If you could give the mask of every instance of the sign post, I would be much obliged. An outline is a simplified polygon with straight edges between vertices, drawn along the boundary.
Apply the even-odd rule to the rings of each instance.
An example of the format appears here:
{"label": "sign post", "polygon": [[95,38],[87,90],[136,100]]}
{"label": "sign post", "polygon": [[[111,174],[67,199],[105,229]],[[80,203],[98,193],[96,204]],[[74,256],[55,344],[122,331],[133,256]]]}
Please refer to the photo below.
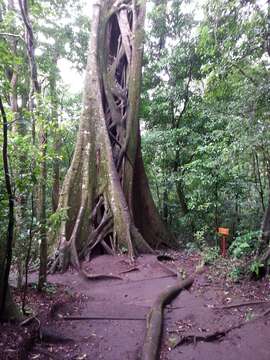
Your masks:
{"label": "sign post", "polygon": [[218,228],[218,232],[221,236],[222,234],[221,243],[221,255],[224,257],[226,257],[227,250],[226,247],[226,238],[229,234],[229,229],[227,228],[220,227]]}

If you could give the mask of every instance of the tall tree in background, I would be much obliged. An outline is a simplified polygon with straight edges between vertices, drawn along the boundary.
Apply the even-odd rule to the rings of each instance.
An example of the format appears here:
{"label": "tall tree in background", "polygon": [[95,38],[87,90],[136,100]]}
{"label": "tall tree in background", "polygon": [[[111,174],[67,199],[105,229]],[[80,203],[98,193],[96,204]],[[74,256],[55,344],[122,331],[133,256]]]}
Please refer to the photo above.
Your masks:
{"label": "tall tree in background", "polygon": [[[200,79],[200,60],[196,51],[197,39],[194,31],[197,25],[190,13],[183,13],[182,7],[186,6],[185,1],[175,0],[155,0],[156,5],[149,14],[148,39],[146,49],[141,113],[145,121],[144,145],[148,148],[144,151],[146,159],[150,157],[152,163],[160,162],[162,172],[151,166],[147,168],[151,179],[151,172],[160,174],[152,176],[159,193],[160,203],[162,203],[162,214],[165,222],[175,226],[176,218],[178,223],[177,229],[183,239],[183,232],[188,233],[191,239],[194,228],[190,212],[188,192],[184,179],[185,167],[194,158],[194,146],[193,139],[198,137],[198,127],[197,115],[194,110],[195,100],[199,93],[198,88],[198,83]],[[146,145],[155,140],[154,149],[158,146],[162,148],[158,153],[154,150],[154,156],[151,158],[151,149]],[[179,227],[179,220],[187,225],[185,229]]]}
{"label": "tall tree in background", "polygon": [[145,1],[122,1],[100,0],[94,2],[91,29],[91,38],[85,84],[83,110],[73,159],[62,188],[60,195],[58,211],[66,214],[58,232],[58,251],[52,270],[57,268],[65,269],[70,263],[79,269],[79,258],[87,255],[97,244],[109,252],[114,252],[120,247],[126,248],[131,257],[140,252],[150,252],[162,243],[168,244],[171,238],[160,218],[151,196],[143,164],[140,145],[140,132],[138,116],[140,92],[143,43],[144,34],[143,27],[145,15]]}
{"label": "tall tree in background", "polygon": [[[80,70],[85,63],[89,26],[89,20],[82,15],[80,0],[75,2],[61,0],[56,3],[50,0],[39,2],[5,0],[0,2],[0,92],[6,114],[9,145],[8,161],[10,168],[8,175],[12,188],[12,202],[14,209],[14,226],[12,246],[12,263],[17,269],[18,288],[25,280],[22,310],[24,311],[28,276],[28,268],[34,259],[37,260],[40,241],[44,250],[40,255],[40,275],[39,288],[41,289],[46,279],[47,266],[46,251],[46,222],[56,206],[61,173],[65,172],[74,146],[74,130],[79,106],[74,107],[73,97],[68,94],[61,81],[58,59],[68,59]],[[8,274],[6,242],[6,230],[9,226],[9,195],[6,190],[6,186],[4,166],[0,166],[0,231],[2,235],[0,241],[0,298],[5,294],[5,302],[0,300],[0,305],[4,311],[5,318],[13,317],[15,308],[12,303],[6,276]],[[64,149],[59,149],[62,136],[69,138]],[[44,197],[51,192],[55,195],[52,203]],[[58,113],[61,101],[67,104],[64,111]],[[65,125],[58,126],[58,115],[64,118]],[[59,19],[71,19],[67,25]],[[0,142],[2,146],[2,133],[0,133]],[[0,156],[0,163],[3,164],[3,160]],[[47,21],[39,21],[41,17]],[[69,114],[72,107],[72,115]],[[44,176],[48,171],[48,177]],[[9,263],[11,257],[9,252]],[[47,139],[43,138],[47,134]]]}
{"label": "tall tree in background", "polygon": [[[263,219],[261,226],[260,245],[257,252],[259,256],[258,263],[261,268],[266,268],[270,254],[269,248],[270,242],[270,180],[269,132],[270,128],[269,119],[269,65],[270,61],[269,54],[269,2],[251,1],[244,2],[240,1],[229,1],[211,0],[205,5],[206,15],[205,23],[201,28],[201,49],[206,62],[209,73],[208,94],[214,94],[215,104],[219,98],[220,110],[228,113],[229,125],[242,148],[242,152],[246,157],[246,161],[253,174],[252,182],[257,194],[258,209],[264,212]],[[216,90],[222,82],[225,86],[222,92]],[[227,97],[228,101],[225,109],[220,105]],[[265,197],[268,197],[268,203],[265,207]],[[232,96],[237,86],[239,90]],[[251,223],[249,219],[248,228]],[[237,117],[241,119],[239,123]]]}
{"label": "tall tree in background", "polygon": [[[46,191],[47,169],[46,157],[47,147],[47,137],[44,120],[40,125],[39,132],[39,143],[41,159],[40,166],[40,174],[38,188],[37,210],[37,214],[39,222],[40,232],[39,230],[40,246],[40,256],[39,279],[38,287],[40,291],[46,281],[47,269],[47,245],[46,214]],[[32,24],[29,17],[28,0],[19,0],[20,9],[25,28],[25,38],[30,74],[30,81],[31,85],[29,97],[30,109],[32,113],[34,130],[36,125],[36,114],[39,114],[41,107],[40,101],[41,99],[41,87],[38,78],[37,65],[35,55],[35,41]],[[35,114],[35,106],[37,108]]]}

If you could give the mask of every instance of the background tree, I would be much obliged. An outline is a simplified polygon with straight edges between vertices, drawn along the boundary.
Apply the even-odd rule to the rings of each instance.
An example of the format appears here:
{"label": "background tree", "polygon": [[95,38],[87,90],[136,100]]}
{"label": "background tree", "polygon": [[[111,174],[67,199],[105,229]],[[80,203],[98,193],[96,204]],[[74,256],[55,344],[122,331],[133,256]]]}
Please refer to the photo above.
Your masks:
{"label": "background tree", "polygon": [[[22,283],[24,274],[27,279],[28,263],[35,267],[38,252],[40,227],[37,218],[36,210],[38,202],[37,189],[38,179],[41,179],[40,171],[42,162],[46,162],[48,175],[47,181],[43,183],[43,192],[46,196],[47,200],[43,202],[47,213],[46,221],[50,220],[53,206],[49,199],[52,192],[52,185],[51,176],[56,159],[63,159],[60,165],[58,161],[59,173],[58,182],[62,181],[63,174],[66,170],[73,148],[74,141],[73,136],[76,120],[77,96],[71,96],[63,86],[57,61],[64,58],[72,59],[76,67],[81,69],[86,60],[84,55],[89,27],[81,13],[81,3],[63,2],[56,3],[49,1],[31,3],[29,8],[35,41],[36,53],[35,59],[38,70],[37,80],[40,84],[40,92],[37,99],[42,103],[42,107],[33,107],[33,98],[30,86],[31,82],[28,69],[27,50],[27,45],[24,38],[24,23],[17,3],[10,1],[1,1],[0,43],[1,55],[0,73],[1,93],[8,123],[9,133],[9,157],[15,215],[15,226],[13,246],[13,261],[17,264],[18,274],[18,286]],[[4,242],[7,225],[8,213],[8,199],[6,195],[4,172],[0,171],[0,177],[1,195],[0,200],[0,210],[1,214],[0,227],[1,237]],[[45,157],[41,155],[43,147],[39,148],[36,139],[36,133],[40,133],[42,126],[47,134],[47,152]],[[69,143],[56,153],[55,138],[60,143],[62,139],[69,138]],[[52,77],[52,71],[54,71],[53,79],[55,88],[51,91],[58,94],[57,98],[52,99],[48,86]],[[58,115],[59,127],[55,126],[55,100],[59,105]],[[72,17],[68,23],[62,20],[72,13]],[[66,110],[63,109],[63,103],[67,103]],[[42,233],[46,236],[47,226]],[[57,28],[58,32],[54,31],[52,25]],[[42,18],[46,19],[45,23],[39,20]],[[80,36],[78,32],[78,24],[80,28]],[[66,120],[69,113],[70,119]]]}
{"label": "background tree", "polygon": [[[255,249],[262,217],[268,195],[267,159],[268,137],[269,127],[267,117],[268,90],[269,74],[268,70],[269,58],[267,54],[267,8],[264,4],[253,1],[249,2],[226,2],[208,1],[205,6],[203,20],[199,23],[194,22],[194,17],[188,10],[184,11],[185,3],[169,1],[167,5],[167,12],[154,9],[150,15],[148,41],[146,49],[142,116],[145,122],[145,129],[143,133],[143,150],[151,186],[161,214],[165,215],[164,208],[167,208],[167,218],[176,233],[182,241],[193,241],[191,236],[193,232],[195,242],[206,241],[214,244],[216,227],[222,225],[231,228],[231,241],[235,239],[241,242],[241,237],[249,236],[250,244],[243,240],[248,249]],[[168,28],[164,29],[166,36],[166,49],[160,52],[158,39],[166,23]],[[190,83],[188,74],[190,59],[194,59]],[[173,118],[181,118],[178,128],[172,128]],[[181,184],[185,197],[181,196],[181,192],[177,191],[176,183]],[[186,102],[185,89],[188,84],[188,105],[184,107]],[[175,154],[179,159],[174,163]],[[177,165],[173,172],[173,164]]]}

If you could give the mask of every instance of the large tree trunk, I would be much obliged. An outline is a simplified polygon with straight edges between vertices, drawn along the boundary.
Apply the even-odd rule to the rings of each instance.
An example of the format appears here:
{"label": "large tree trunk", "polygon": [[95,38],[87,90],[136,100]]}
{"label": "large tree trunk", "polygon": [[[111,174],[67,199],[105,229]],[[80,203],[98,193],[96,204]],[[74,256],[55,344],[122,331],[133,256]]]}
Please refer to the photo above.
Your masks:
{"label": "large tree trunk", "polygon": [[122,1],[96,0],[93,5],[91,28],[91,36],[84,92],[83,110],[73,159],[65,179],[60,195],[58,211],[65,219],[61,224],[58,234],[58,251],[52,270],[58,268],[64,270],[70,263],[79,269],[79,259],[89,254],[95,246],[111,247],[113,251],[126,247],[130,256],[135,256],[139,252],[151,252],[153,248],[163,243],[168,244],[172,239],[160,219],[151,196],[143,164],[140,146],[140,133],[138,117],[140,92],[143,43],[143,28],[145,13],[145,1],[130,0]]}

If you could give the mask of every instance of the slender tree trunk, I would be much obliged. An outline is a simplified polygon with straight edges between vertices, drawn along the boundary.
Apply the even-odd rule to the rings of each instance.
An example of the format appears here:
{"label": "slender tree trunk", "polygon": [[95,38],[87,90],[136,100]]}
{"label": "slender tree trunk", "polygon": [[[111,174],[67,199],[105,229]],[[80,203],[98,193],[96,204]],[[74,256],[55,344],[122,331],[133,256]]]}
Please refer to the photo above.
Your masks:
{"label": "slender tree trunk", "polygon": [[[24,211],[27,200],[27,196],[21,191],[19,190],[14,193],[14,209],[15,225],[13,245],[16,258],[17,272],[18,273],[17,280],[17,287],[21,288],[23,273],[23,266],[22,245],[20,242],[21,237],[20,236],[24,231],[24,221],[25,211]],[[21,111],[23,106],[23,103],[19,108],[18,101],[18,80],[19,76],[18,71],[18,65],[14,64],[13,68],[6,72],[10,85],[10,92],[9,97],[11,110],[13,114],[13,121],[12,128],[13,132],[21,136],[25,136],[25,127],[22,121]],[[14,177],[18,178],[24,175],[24,168],[25,154],[21,151],[18,156],[19,156],[19,166],[14,168]],[[18,38],[13,37],[9,39],[10,46],[12,50],[12,54],[16,57],[17,56]],[[11,11],[15,11],[14,1],[10,0],[8,2],[8,9]]]}
{"label": "slender tree trunk", "polygon": [[1,97],[0,98],[0,110],[3,122],[3,140],[2,153],[3,159],[5,180],[6,188],[8,196],[9,212],[8,217],[8,226],[6,240],[4,244],[2,239],[0,246],[0,312],[0,321],[5,320],[19,316],[18,310],[12,300],[9,289],[9,276],[12,258],[12,247],[14,227],[14,198],[12,190],[10,176],[8,160],[8,128],[7,119],[3,105]]}
{"label": "slender tree trunk", "polygon": [[58,211],[66,212],[66,218],[61,224],[57,239],[57,256],[51,270],[60,269],[64,270],[70,264],[78,268],[80,267],[79,259],[86,256],[97,246],[109,245],[115,251],[120,248],[128,250],[129,255],[133,257],[139,252],[151,252],[153,248],[163,243],[168,244],[172,238],[161,221],[150,192],[143,164],[140,146],[140,133],[138,116],[140,92],[145,10],[145,2],[132,0],[126,1],[96,0],[93,5],[91,28],[91,37],[85,83],[83,107],[74,155],[60,194]]}
{"label": "slender tree trunk", "polygon": [[165,184],[163,192],[163,219],[166,224],[168,224],[169,211],[168,210],[168,190],[166,186],[166,184]]}
{"label": "slender tree trunk", "polygon": [[39,291],[41,291],[46,281],[47,277],[47,239],[46,216],[46,193],[47,171],[47,164],[46,160],[47,150],[47,135],[43,128],[40,134],[40,141],[39,141],[42,159],[40,166],[39,190],[38,197],[38,213],[37,213],[39,221],[39,225],[40,231],[39,230],[40,246],[40,259],[39,276],[38,287]]}
{"label": "slender tree trunk", "polygon": [[[47,244],[46,221],[46,191],[47,169],[46,159],[47,151],[47,136],[43,119],[39,131],[39,145],[41,157],[38,190],[37,213],[39,222],[40,254],[40,262],[39,275],[38,288],[40,291],[46,281],[47,273]],[[32,88],[30,94],[30,104],[33,120],[33,139],[35,139],[35,118],[34,113],[35,101],[38,114],[41,108],[40,104],[41,102],[41,87],[38,79],[37,66],[35,56],[35,40],[32,26],[28,12],[28,0],[19,0],[19,4],[25,28],[25,36],[27,48],[27,52],[30,71],[31,85]]]}
{"label": "slender tree trunk", "polygon": [[252,154],[253,162],[253,169],[255,180],[255,182],[256,188],[259,194],[261,202],[261,204],[263,212],[265,212],[264,197],[264,190],[262,181],[261,177],[261,173],[260,169],[258,156],[256,152],[254,150]]}
{"label": "slender tree trunk", "polygon": [[189,211],[185,194],[182,181],[181,180],[177,180],[176,183],[176,190],[177,194],[180,204],[183,216],[187,215],[189,212]]}
{"label": "slender tree trunk", "polygon": [[[56,72],[54,68],[50,76],[49,82],[50,90],[50,100],[52,108],[51,115],[51,120],[53,127],[53,142],[54,156],[52,174],[52,205],[53,213],[57,210],[59,200],[60,186],[60,162],[58,157],[61,147],[61,143],[59,135],[58,112],[58,100],[56,88]],[[56,65],[57,61],[57,57],[55,57],[54,62]]]}
{"label": "slender tree trunk", "polygon": [[[17,280],[17,287],[21,288],[23,276],[23,263],[22,244],[20,241],[22,232],[24,234],[24,226],[25,208],[27,200],[26,195],[22,191],[18,190],[14,197],[15,205],[14,211],[15,219],[15,224],[14,239],[13,244],[17,260],[17,269],[18,273]],[[22,123],[21,118],[21,114],[19,110],[18,104],[17,91],[17,74],[15,69],[12,76],[11,85],[12,92],[11,95],[11,107],[13,114],[14,124],[13,129],[14,133],[16,133],[21,136],[25,136],[25,129]],[[14,169],[14,177],[18,178],[24,174],[25,153],[20,152],[19,157],[20,163],[18,169]]]}

